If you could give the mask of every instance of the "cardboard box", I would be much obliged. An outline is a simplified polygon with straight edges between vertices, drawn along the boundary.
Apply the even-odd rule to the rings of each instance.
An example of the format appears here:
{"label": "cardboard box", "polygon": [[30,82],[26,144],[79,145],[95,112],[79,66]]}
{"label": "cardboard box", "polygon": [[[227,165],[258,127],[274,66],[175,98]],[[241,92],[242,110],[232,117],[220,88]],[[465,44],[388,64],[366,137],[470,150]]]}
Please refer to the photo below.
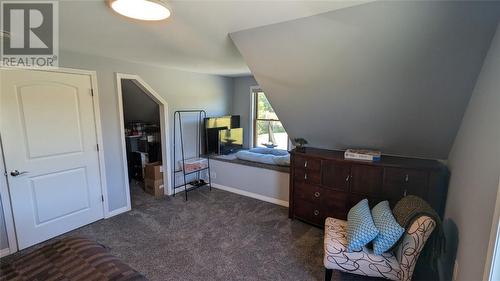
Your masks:
{"label": "cardboard box", "polygon": [[163,167],[161,162],[152,162],[154,163],[149,163],[145,165],[145,172],[144,177],[145,179],[154,180],[163,180]]}
{"label": "cardboard box", "polygon": [[163,179],[157,180],[146,179],[144,180],[145,192],[152,195],[156,198],[162,198],[164,195],[164,188]]}

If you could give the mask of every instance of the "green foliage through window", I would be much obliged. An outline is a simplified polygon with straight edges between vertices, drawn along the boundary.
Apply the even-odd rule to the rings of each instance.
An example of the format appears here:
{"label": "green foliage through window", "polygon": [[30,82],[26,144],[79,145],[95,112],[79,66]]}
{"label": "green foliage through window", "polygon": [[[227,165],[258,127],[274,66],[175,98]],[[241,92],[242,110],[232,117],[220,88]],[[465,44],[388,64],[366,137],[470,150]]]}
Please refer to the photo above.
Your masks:
{"label": "green foliage through window", "polygon": [[288,136],[283,126],[273,108],[263,92],[259,91],[260,92],[256,92],[256,106],[255,135],[254,137],[255,141],[254,146],[264,146],[264,144],[272,144],[278,148],[283,149],[288,149]]}

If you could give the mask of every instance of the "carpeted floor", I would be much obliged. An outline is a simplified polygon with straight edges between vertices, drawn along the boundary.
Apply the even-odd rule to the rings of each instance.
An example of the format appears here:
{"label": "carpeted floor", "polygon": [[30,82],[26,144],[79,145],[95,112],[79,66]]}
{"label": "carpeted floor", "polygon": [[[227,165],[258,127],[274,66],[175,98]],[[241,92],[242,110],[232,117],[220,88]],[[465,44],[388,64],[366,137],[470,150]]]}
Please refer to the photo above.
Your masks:
{"label": "carpeted floor", "polygon": [[[143,274],[150,280],[204,280],[288,280],[324,280],[324,274],[322,262],[323,251],[322,230],[298,221],[290,221],[287,216],[287,208],[215,189],[211,191],[205,188],[189,193],[189,201],[185,202],[183,195],[157,200],[146,194],[137,185],[132,185],[132,211],[88,225],[64,235],[68,236],[73,235],[89,237],[110,248],[112,253]],[[354,275],[335,273],[333,280],[360,280]]]}

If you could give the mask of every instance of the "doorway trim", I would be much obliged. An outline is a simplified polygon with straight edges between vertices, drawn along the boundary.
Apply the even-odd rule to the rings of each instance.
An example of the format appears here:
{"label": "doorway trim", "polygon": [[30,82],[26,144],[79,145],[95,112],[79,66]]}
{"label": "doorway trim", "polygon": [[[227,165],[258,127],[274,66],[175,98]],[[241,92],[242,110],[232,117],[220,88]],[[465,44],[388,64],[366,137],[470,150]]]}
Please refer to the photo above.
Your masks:
{"label": "doorway trim", "polygon": [[[17,252],[18,249],[14,223],[10,199],[10,194],[7,183],[7,176],[0,176],[0,193],[5,196],[0,196],[0,199],[2,207],[3,215],[6,229],[8,244],[8,248],[0,249],[0,258],[11,254]],[[1,138],[0,134],[0,175],[6,175],[5,164],[3,156],[3,150]]]}
{"label": "doorway trim", "polygon": [[[126,211],[131,210],[130,190],[126,150],[125,135],[125,126],[123,104],[123,96],[121,82],[123,79],[127,79],[131,80],[140,88],[155,102],[160,106],[160,129],[161,139],[163,171],[163,181],[165,186],[164,191],[165,195],[172,195],[171,178],[171,172],[169,168],[170,160],[170,141],[168,137],[169,119],[168,102],[160,95],[139,76],[134,74],[116,73],[116,82],[118,101],[118,109],[120,124],[120,136],[122,147],[122,161],[124,178],[123,180],[128,191],[127,196],[127,202]],[[116,210],[117,211],[123,212],[124,211]]]}
{"label": "doorway trim", "polygon": [[[109,218],[109,207],[107,183],[107,179],[105,165],[104,150],[104,146],[102,134],[102,124],[100,112],[99,97],[97,78],[97,71],[61,67],[55,68],[40,69],[36,68],[14,68],[0,67],[0,71],[7,71],[24,70],[61,73],[83,75],[89,76],[91,84],[91,93],[93,96],[93,113],[95,125],[96,136],[96,140],[98,147],[98,161],[100,178],[101,192],[102,198],[103,218]],[[15,224],[12,212],[10,198],[10,188],[5,176],[0,181],[0,191],[6,191],[7,198],[1,198],[5,221],[11,220],[12,223],[10,232],[7,224],[7,232],[9,243],[9,255],[18,251],[17,239],[17,235],[15,232]],[[5,172],[6,173],[2,155],[1,159],[2,159],[0,171]],[[0,122],[0,135],[2,131],[2,127]],[[7,205],[9,206],[9,210],[5,211]],[[4,203],[8,200],[8,204]],[[0,152],[3,153],[3,148]]]}

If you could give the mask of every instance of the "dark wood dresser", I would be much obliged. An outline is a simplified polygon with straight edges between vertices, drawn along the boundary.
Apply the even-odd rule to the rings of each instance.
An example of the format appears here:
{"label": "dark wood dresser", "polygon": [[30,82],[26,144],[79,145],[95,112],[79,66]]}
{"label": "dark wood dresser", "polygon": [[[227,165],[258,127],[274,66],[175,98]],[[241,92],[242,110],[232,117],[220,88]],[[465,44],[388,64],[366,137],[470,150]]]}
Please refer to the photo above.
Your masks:
{"label": "dark wood dresser", "polygon": [[344,152],[311,148],[306,148],[305,152],[291,151],[290,193],[289,217],[298,219],[323,228],[325,217],[333,217],[346,220],[349,209],[364,198],[368,198],[371,207],[383,200],[388,200],[392,207],[402,197],[412,194],[422,197],[433,206],[440,216],[443,217],[446,199],[449,173],[446,167],[438,161],[382,155],[381,162],[373,162],[349,160],[344,159]]}

